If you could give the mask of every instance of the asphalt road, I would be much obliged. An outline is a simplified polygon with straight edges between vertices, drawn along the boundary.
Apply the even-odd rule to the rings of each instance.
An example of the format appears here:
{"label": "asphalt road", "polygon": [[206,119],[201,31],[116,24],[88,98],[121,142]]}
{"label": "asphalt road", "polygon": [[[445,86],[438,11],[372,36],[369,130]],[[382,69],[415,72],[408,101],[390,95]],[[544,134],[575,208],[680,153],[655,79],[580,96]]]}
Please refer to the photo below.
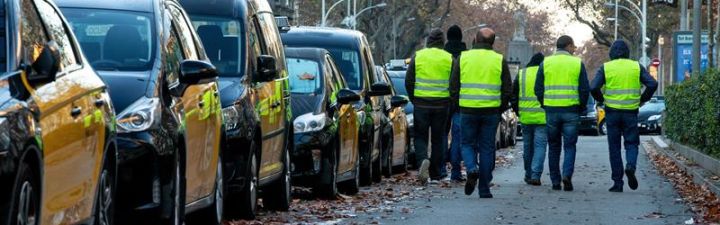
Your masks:
{"label": "asphalt road", "polygon": [[[550,190],[550,180],[546,169],[542,179],[543,185],[539,187],[529,186],[522,181],[523,171],[520,149],[522,145],[516,146],[514,161],[509,167],[496,169],[493,189],[494,199],[479,199],[476,193],[470,196],[464,195],[462,184],[456,184],[449,187],[440,185],[432,185],[423,190],[418,188],[419,192],[427,193],[425,197],[398,203],[384,210],[360,215],[344,222],[363,224],[377,223],[382,224],[606,224],[610,225],[621,224],[682,224],[693,216],[688,207],[679,200],[679,196],[665,178],[658,174],[642,148],[637,172],[641,188],[632,192],[626,185],[624,193],[611,193],[607,191],[611,184],[606,137],[600,137],[581,137],[578,146],[576,169],[574,180],[575,192],[554,191]],[[650,139],[643,136],[643,141]]]}

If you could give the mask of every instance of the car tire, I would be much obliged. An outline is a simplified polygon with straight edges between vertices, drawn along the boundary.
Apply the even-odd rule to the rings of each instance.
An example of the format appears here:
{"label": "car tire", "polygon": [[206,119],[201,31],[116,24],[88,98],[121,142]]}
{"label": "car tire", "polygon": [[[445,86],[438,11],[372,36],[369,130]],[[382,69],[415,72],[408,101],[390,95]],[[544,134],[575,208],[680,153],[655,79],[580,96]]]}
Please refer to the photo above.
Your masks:
{"label": "car tire", "polygon": [[382,177],[383,169],[382,163],[384,159],[383,158],[382,149],[378,157],[375,161],[372,162],[372,171],[373,169],[372,178],[372,182],[376,183],[380,183],[382,181]]}
{"label": "car tire", "polygon": [[264,191],[263,201],[264,205],[267,209],[278,211],[288,211],[290,206],[291,198],[291,178],[289,152],[286,147],[283,154],[283,168],[279,178],[268,189]]}
{"label": "car tire", "polygon": [[607,135],[607,127],[604,119],[603,121],[601,121],[599,126],[598,127],[598,134],[601,135]]}
{"label": "car tire", "polygon": [[[385,156],[382,158],[384,162],[384,165],[382,169],[382,173],[386,178],[390,178],[392,176],[393,172],[393,157],[394,151],[393,153],[394,143],[394,139],[392,135],[388,138],[388,141],[385,147]],[[395,133],[390,133],[393,134]]]}
{"label": "car tire", "polygon": [[212,204],[201,211],[200,212],[198,224],[203,224],[218,225],[222,224],[224,209],[224,194],[226,193],[224,181],[224,176],[222,164],[222,159],[218,157],[216,176],[213,194],[212,192],[213,204]]}
{"label": "car tire", "polygon": [[36,225],[40,224],[40,188],[39,183],[32,168],[25,163],[20,162],[18,169],[18,177],[15,183],[15,187],[13,188],[15,197],[12,201],[12,204],[7,204],[3,203],[2,212],[3,214],[9,212],[9,224],[21,224]]}
{"label": "car tire", "polygon": [[173,165],[173,176],[170,183],[171,187],[170,194],[170,201],[169,201],[171,209],[170,218],[167,218],[164,224],[177,225],[183,225],[185,221],[185,183],[183,166],[182,157],[177,153]]}
{"label": "car tire", "polygon": [[257,152],[259,148],[254,141],[250,143],[250,151],[244,173],[245,181],[242,190],[238,193],[229,192],[225,201],[226,214],[229,219],[246,219],[251,220],[255,219],[257,214],[258,186],[258,169]]}
{"label": "car tire", "polygon": [[360,163],[361,163],[359,176],[360,180],[360,186],[368,186],[372,184],[373,171],[372,162],[372,146],[374,142],[372,135],[367,135],[367,142],[363,147],[361,144],[360,153],[361,158]]}
{"label": "car tire", "polygon": [[114,225],[114,207],[115,187],[114,165],[110,159],[110,154],[104,161],[98,182],[98,185],[95,203],[95,212],[94,225]]}
{"label": "car tire", "polygon": [[337,139],[333,144],[334,148],[328,149],[327,154],[323,157],[321,166],[322,172],[319,177],[319,179],[316,183],[316,186],[312,188],[314,195],[324,199],[336,199],[338,193],[337,182],[337,172],[338,164],[337,159],[336,152],[340,150],[339,145]]}

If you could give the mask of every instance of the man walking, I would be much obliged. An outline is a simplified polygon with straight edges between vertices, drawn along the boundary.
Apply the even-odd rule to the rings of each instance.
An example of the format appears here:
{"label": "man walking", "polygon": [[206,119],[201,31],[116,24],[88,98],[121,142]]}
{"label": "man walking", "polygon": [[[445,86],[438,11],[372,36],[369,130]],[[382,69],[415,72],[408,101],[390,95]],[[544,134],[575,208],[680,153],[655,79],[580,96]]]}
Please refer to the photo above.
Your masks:
{"label": "man walking", "polygon": [[[450,149],[446,153],[446,160],[450,160],[451,168],[451,180],[457,182],[461,182],[465,181],[461,173],[461,163],[462,159],[461,148],[461,126],[460,115],[458,111],[458,106],[454,100],[450,107],[450,131],[452,138]],[[455,59],[460,56],[463,51],[467,50],[467,46],[462,40],[463,37],[461,27],[454,25],[447,30],[447,37],[448,41],[445,45],[445,50],[451,54],[452,54]],[[441,176],[443,176],[446,172],[445,164],[441,165]]]}
{"label": "man walking", "polygon": [[[638,189],[638,182],[635,175],[638,153],[639,142],[638,117],[638,110],[641,104],[650,100],[657,88],[658,83],[646,70],[642,65],[635,61],[629,59],[629,50],[625,42],[620,39],[613,43],[609,54],[611,61],[607,62],[598,71],[591,85],[591,93],[599,104],[605,104],[607,132],[610,162],[614,184],[608,191],[613,192],[622,192],[624,187],[623,174],[623,160],[621,154],[621,138],[624,139],[627,163],[624,172],[628,179],[628,185],[633,190]],[[646,89],[641,93],[642,84]]]}
{"label": "man walking", "polygon": [[[539,68],[535,84],[535,93],[546,113],[546,118],[549,148],[548,160],[553,190],[574,191],[572,180],[576,155],[576,145],[578,137],[578,125],[580,113],[585,110],[589,95],[589,86],[585,67],[580,58],[572,56],[576,48],[572,38],[568,36],[561,36],[556,43],[557,50],[555,54],[546,58]],[[562,175],[560,171],[560,162],[561,148],[564,153]]]}
{"label": "man walking", "polygon": [[465,189],[466,195],[471,195],[477,185],[480,198],[493,198],[489,186],[492,179],[492,171],[495,165],[495,137],[501,113],[508,108],[512,90],[511,79],[507,63],[502,55],[492,50],[495,38],[495,32],[489,28],[482,28],[477,34],[474,40],[473,49],[463,52],[454,64],[451,82],[451,90],[453,98],[458,97],[461,116],[462,148],[462,154],[468,173]]}
{"label": "man walking", "polygon": [[520,71],[513,84],[513,95],[511,102],[515,113],[519,115],[522,126],[523,140],[523,154],[525,173],[524,181],[528,184],[536,186],[541,185],[541,177],[544,167],[544,163],[546,154],[547,142],[546,115],[534,93],[534,87],[538,69],[544,58],[543,53],[536,53],[531,59],[526,68]]}
{"label": "man walking", "polygon": [[[447,148],[447,126],[448,110],[450,103],[449,80],[453,62],[453,58],[451,54],[443,50],[444,42],[444,35],[441,30],[435,29],[430,33],[426,43],[426,48],[416,52],[408,67],[405,84],[410,98],[415,108],[414,114],[415,118],[415,139],[416,157],[419,168],[418,178],[421,184],[426,184],[429,178],[436,180],[440,179],[439,165],[444,163],[444,152]],[[432,149],[430,157],[428,157],[428,137],[432,138],[431,143]]]}

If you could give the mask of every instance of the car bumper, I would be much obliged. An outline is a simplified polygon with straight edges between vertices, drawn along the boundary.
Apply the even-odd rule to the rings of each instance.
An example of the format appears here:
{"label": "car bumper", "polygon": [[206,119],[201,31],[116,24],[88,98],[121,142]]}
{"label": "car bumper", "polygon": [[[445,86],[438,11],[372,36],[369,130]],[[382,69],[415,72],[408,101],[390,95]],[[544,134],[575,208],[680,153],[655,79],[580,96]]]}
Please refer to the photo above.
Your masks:
{"label": "car bumper", "polygon": [[293,177],[309,177],[318,175],[321,170],[321,162],[324,151],[332,150],[332,146],[333,134],[327,129],[319,131],[296,134],[294,136],[294,149],[291,153],[291,165]]}
{"label": "car bumper", "polygon": [[595,117],[582,117],[581,116],[580,121],[578,128],[578,131],[583,132],[593,131],[597,131],[598,129],[598,125],[597,118]]}
{"label": "car bumper", "polygon": [[656,122],[641,122],[639,123],[638,124],[638,128],[640,133],[649,133],[660,132],[661,130],[661,125]]}

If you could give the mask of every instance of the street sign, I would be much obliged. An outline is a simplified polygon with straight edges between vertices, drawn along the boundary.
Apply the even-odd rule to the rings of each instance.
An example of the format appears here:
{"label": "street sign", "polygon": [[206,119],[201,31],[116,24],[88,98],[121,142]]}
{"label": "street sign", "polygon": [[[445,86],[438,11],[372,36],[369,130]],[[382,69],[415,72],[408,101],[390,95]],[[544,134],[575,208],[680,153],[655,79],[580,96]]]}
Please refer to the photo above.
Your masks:
{"label": "street sign", "polygon": [[[674,59],[674,82],[681,82],[693,74],[692,67],[693,43],[692,32],[675,32],[673,36],[674,54],[673,61]],[[709,38],[708,33],[703,33],[701,37],[701,60],[700,64],[702,72],[706,70],[708,63],[708,56],[707,58]]]}
{"label": "street sign", "polygon": [[659,67],[661,63],[659,59],[658,58],[654,58],[651,63],[651,66],[658,67]]}

